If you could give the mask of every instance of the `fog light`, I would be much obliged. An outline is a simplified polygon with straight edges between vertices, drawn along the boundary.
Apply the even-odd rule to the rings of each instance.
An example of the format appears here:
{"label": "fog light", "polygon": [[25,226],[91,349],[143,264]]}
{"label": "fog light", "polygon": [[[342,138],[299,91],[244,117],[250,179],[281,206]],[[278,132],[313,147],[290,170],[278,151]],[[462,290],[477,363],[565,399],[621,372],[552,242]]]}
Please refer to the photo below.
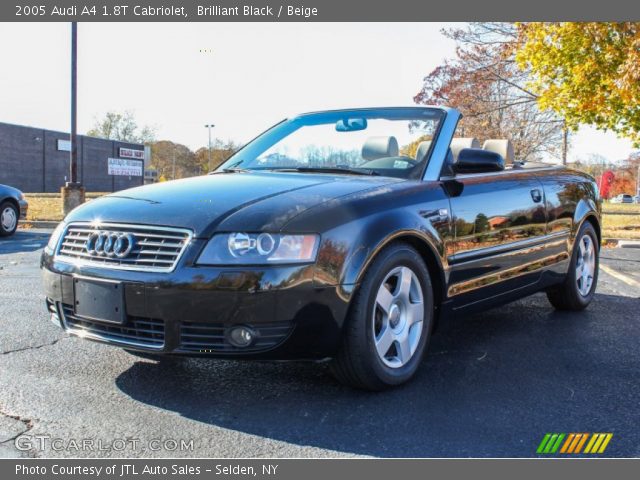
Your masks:
{"label": "fog light", "polygon": [[54,303],[47,298],[46,301],[46,305],[48,310],[50,314],[50,321],[59,327],[62,327],[61,321]]}
{"label": "fog light", "polygon": [[243,326],[239,326],[231,329],[228,336],[229,338],[229,342],[234,346],[242,348],[248,346],[252,344],[255,337],[255,333],[249,327]]}

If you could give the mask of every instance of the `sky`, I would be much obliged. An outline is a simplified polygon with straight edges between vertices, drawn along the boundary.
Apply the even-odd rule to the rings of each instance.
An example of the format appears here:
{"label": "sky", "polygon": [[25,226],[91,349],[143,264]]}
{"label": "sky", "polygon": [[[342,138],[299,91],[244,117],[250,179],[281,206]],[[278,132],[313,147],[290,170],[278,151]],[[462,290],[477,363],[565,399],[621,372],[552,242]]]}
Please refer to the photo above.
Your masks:
{"label": "sky", "polygon": [[[455,44],[440,33],[441,28],[452,25],[432,23],[131,23],[80,23],[78,31],[78,131],[83,134],[107,111],[132,111],[140,124],[155,126],[158,139],[168,139],[196,149],[207,144],[206,124],[215,123],[212,136],[244,143],[283,118],[299,112],[345,107],[411,105],[424,77],[445,59],[454,55]],[[69,131],[70,27],[69,23],[0,23],[0,121],[63,131]],[[583,128],[572,139],[569,159],[584,158],[592,154],[602,155],[612,162],[627,157],[632,150],[630,142],[590,128]]]}

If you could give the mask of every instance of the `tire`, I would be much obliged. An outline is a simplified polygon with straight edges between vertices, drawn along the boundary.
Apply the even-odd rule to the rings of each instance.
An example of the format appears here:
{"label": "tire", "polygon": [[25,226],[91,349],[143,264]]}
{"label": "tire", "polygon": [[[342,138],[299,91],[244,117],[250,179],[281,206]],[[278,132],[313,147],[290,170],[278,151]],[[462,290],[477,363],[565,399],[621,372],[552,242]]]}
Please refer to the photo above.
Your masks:
{"label": "tire", "polygon": [[[580,311],[586,308],[592,300],[597,285],[599,265],[599,248],[598,237],[592,224],[587,221],[581,227],[574,243],[572,257],[568,273],[563,283],[548,290],[547,295],[549,301],[556,309],[566,311]],[[585,272],[584,276],[578,276],[578,270]],[[590,245],[593,254],[587,253]]]}
{"label": "tire", "polygon": [[398,242],[390,245],[380,252],[370,265],[352,301],[344,328],[342,342],[339,352],[330,365],[331,371],[338,381],[346,385],[365,390],[378,391],[405,383],[413,377],[420,365],[431,333],[434,315],[433,291],[429,272],[419,253],[407,244]]}
{"label": "tire", "polygon": [[0,237],[10,236],[15,233],[18,225],[20,213],[13,203],[6,201],[0,204]]}

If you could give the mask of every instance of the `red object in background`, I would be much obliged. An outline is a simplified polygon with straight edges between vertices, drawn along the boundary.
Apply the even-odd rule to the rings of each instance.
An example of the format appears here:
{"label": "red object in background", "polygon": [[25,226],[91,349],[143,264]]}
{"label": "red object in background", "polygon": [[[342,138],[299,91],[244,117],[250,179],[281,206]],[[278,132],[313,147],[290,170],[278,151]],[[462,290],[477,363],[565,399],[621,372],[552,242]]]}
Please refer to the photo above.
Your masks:
{"label": "red object in background", "polygon": [[603,173],[603,175],[597,179],[599,190],[600,188],[600,197],[604,199],[608,199],[611,188],[612,183],[614,183],[615,175],[612,170],[608,170]]}

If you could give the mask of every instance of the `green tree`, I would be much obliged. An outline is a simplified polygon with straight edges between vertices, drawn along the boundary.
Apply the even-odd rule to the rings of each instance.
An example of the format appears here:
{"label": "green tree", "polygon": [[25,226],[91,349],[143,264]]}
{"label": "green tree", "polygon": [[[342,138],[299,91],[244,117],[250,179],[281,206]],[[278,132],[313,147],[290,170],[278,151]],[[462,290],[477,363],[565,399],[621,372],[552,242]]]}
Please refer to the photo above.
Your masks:
{"label": "green tree", "polygon": [[151,146],[151,168],[155,168],[158,172],[159,178],[170,180],[188,177],[198,175],[202,173],[195,160],[195,154],[186,146],[166,140],[154,142]]}
{"label": "green tree", "polygon": [[[151,168],[155,168],[158,172],[158,176],[160,181],[177,179],[201,175],[209,173],[209,153],[207,147],[203,147],[194,152],[184,145],[167,140],[162,140],[151,143]],[[231,156],[239,147],[231,141],[224,141],[217,139],[212,141],[211,160],[212,170],[216,168]]]}
{"label": "green tree", "polygon": [[93,128],[86,132],[88,136],[103,138],[125,142],[149,144],[153,142],[155,138],[155,128],[150,126],[139,126],[131,111],[126,111],[123,113],[114,112],[110,111],[105,114],[104,117],[95,119]]}
{"label": "green tree", "polygon": [[486,232],[490,230],[490,226],[488,217],[483,213],[479,213],[476,217],[475,222],[475,233],[481,233]]}
{"label": "green tree", "polygon": [[211,148],[211,164],[209,164],[209,151],[208,147],[202,147],[195,151],[195,161],[202,173],[215,170],[234,153],[239,149],[239,145],[230,140],[224,141],[220,139],[216,139],[212,141]]}
{"label": "green tree", "polygon": [[533,77],[527,86],[538,96],[538,103],[542,109],[551,109],[566,119],[568,127],[575,129],[581,124],[589,124],[601,129],[610,130],[633,141],[636,146],[640,146],[640,22],[572,22],[550,23],[533,22],[518,24],[519,35],[516,57],[519,66]]}

